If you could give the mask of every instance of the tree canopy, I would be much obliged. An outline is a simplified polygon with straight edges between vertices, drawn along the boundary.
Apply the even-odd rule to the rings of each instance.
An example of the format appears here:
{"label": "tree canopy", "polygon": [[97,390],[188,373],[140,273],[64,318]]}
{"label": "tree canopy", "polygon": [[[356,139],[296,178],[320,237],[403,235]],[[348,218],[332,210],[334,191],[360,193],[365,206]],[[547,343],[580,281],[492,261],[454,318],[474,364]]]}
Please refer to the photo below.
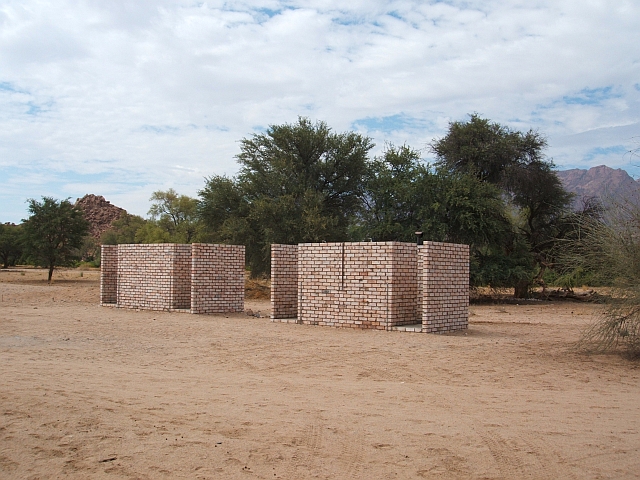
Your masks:
{"label": "tree canopy", "polygon": [[496,261],[496,252],[500,251],[506,239],[513,237],[511,224],[499,189],[468,174],[449,172],[442,168],[432,168],[421,161],[419,153],[407,146],[397,147],[389,146],[382,155],[371,162],[365,181],[364,207],[355,238],[379,241],[415,241],[415,231],[423,231],[425,240],[470,244],[472,284],[492,283],[499,287],[513,281],[514,269],[509,269],[506,273],[492,268]]}
{"label": "tree canopy", "polygon": [[[554,266],[557,240],[571,234],[572,222],[566,211],[572,197],[564,189],[556,174],[553,162],[545,156],[546,140],[536,131],[520,132],[472,114],[467,121],[451,122],[445,136],[430,144],[437,161],[432,165],[425,163],[419,152],[406,145],[398,147],[389,144],[375,159],[368,156],[373,146],[371,139],[354,132],[336,133],[324,123],[299,117],[295,123],[270,126],[263,132],[241,139],[237,161],[241,168],[234,177],[211,175],[195,200],[172,189],[155,191],[150,199],[149,219],[124,214],[101,238],[102,243],[151,243],[207,241],[245,245],[247,264],[254,276],[268,273],[270,266],[270,244],[275,243],[295,244],[304,242],[373,240],[380,241],[415,241],[415,231],[422,231],[426,240],[469,244],[471,256],[471,284],[515,287],[517,296],[526,296],[534,281],[540,280],[546,268]],[[24,225],[31,238],[41,216],[73,215],[67,201],[59,202],[44,196],[42,203],[30,200],[31,217]],[[46,265],[69,261],[75,248],[69,240],[62,246],[47,249],[60,254]]]}
{"label": "tree canopy", "polygon": [[21,233],[21,226],[10,224],[0,224],[0,259],[2,263],[2,268],[7,268],[12,265],[15,265],[16,261],[21,257],[23,249],[23,245]]}
{"label": "tree canopy", "polygon": [[[501,190],[507,209],[513,212],[513,233],[519,237],[504,236],[503,256],[509,257],[516,252],[519,259],[515,264],[521,272],[519,281],[515,284],[516,296],[527,296],[535,276],[540,279],[545,269],[553,264],[552,253],[555,239],[559,236],[572,196],[563,187],[555,172],[555,164],[545,156],[546,140],[537,132],[530,130],[525,133],[515,131],[473,114],[467,122],[450,122],[448,134],[432,143],[431,147],[437,158],[437,165],[452,173],[470,174],[480,181],[495,186]],[[524,256],[524,249],[530,253]]]}
{"label": "tree canopy", "polygon": [[150,198],[152,204],[149,210],[150,219],[145,219],[137,215],[125,214],[113,222],[108,230],[101,235],[101,244],[118,244],[127,243],[131,244],[170,243],[190,243],[202,240],[201,223],[198,211],[198,200],[178,193],[172,188],[166,191],[155,191]]}
{"label": "tree canopy", "polygon": [[81,210],[73,206],[68,199],[60,201],[50,197],[42,197],[42,202],[32,199],[28,199],[28,210],[30,214],[29,218],[23,221],[23,230],[26,250],[30,257],[37,263],[48,268],[48,280],[50,283],[55,267],[67,265],[78,258],[78,249],[82,246],[85,236],[88,232],[88,225]]}
{"label": "tree canopy", "polygon": [[150,198],[152,205],[148,212],[160,228],[168,233],[169,240],[178,243],[189,243],[193,242],[197,234],[199,224],[197,216],[197,210],[198,204],[197,200],[184,195],[179,195],[173,188],[166,191],[155,191]]}
{"label": "tree canopy", "polygon": [[100,240],[102,244],[110,245],[121,244],[127,244],[142,243],[136,237],[137,233],[147,222],[146,220],[139,216],[126,213],[119,218],[111,223],[111,227],[103,233]]}
{"label": "tree canopy", "polygon": [[237,160],[241,167],[238,176],[234,178],[211,176],[200,193],[200,212],[213,238],[224,241],[239,241],[247,246],[247,258],[254,275],[265,273],[269,269],[271,243],[291,243],[347,240],[352,218],[360,209],[364,175],[367,169],[367,155],[373,145],[369,139],[353,132],[335,133],[323,122],[313,123],[305,118],[299,118],[295,124],[271,125],[265,133],[242,139]]}
{"label": "tree canopy", "polygon": [[211,240],[246,245],[248,262],[254,275],[269,271],[269,244],[372,239],[414,241],[414,231],[423,231],[427,240],[467,243],[471,246],[472,284],[516,287],[516,295],[526,296],[532,283],[553,261],[551,248],[566,226],[563,220],[570,198],[555,173],[553,162],[545,157],[546,139],[533,130],[522,134],[473,114],[467,122],[452,122],[446,135],[430,145],[437,161],[433,166],[423,163],[419,153],[408,146],[388,146],[379,157],[370,160],[371,140],[353,132],[335,133],[324,123],[301,118],[294,124],[272,125],[265,132],[241,140],[237,160],[242,168],[236,177],[210,176],[201,192],[198,212]]}

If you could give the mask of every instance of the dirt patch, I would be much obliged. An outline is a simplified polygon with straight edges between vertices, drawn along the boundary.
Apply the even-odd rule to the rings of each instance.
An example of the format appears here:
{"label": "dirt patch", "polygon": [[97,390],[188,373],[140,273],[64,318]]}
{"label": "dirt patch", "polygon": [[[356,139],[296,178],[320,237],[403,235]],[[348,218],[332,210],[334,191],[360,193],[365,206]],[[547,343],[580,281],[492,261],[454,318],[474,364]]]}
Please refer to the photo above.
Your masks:
{"label": "dirt patch", "polygon": [[[201,316],[177,313],[136,311],[98,307],[98,273],[70,271],[49,286],[34,273],[0,272],[0,478],[179,478],[536,478],[636,478],[640,468],[640,372],[637,365],[615,356],[583,356],[570,350],[581,329],[594,318],[598,305],[553,302],[537,305],[472,305],[469,330],[451,336],[337,329],[277,323],[243,314]],[[247,300],[247,308],[268,315],[269,301]]]}
{"label": "dirt patch", "polygon": [[247,272],[245,279],[245,298],[259,300],[257,299],[266,300],[270,300],[270,279],[260,279],[262,278],[255,279],[251,278]]}

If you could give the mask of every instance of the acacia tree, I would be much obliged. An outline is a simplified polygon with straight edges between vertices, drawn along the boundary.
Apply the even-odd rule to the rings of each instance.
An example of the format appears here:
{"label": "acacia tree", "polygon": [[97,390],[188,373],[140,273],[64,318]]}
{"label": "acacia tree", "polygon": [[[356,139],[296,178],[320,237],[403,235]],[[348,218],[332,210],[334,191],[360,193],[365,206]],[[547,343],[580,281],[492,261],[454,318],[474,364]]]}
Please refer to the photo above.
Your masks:
{"label": "acacia tree", "polygon": [[[517,252],[521,262],[521,271],[528,271],[529,275],[520,275],[518,281],[514,283],[516,297],[527,297],[535,275],[541,277],[547,267],[553,264],[551,253],[561,225],[563,216],[573,197],[563,187],[554,170],[555,166],[544,154],[547,143],[543,136],[532,130],[525,133],[515,131],[472,114],[468,122],[451,122],[446,137],[432,143],[431,147],[437,158],[437,165],[451,172],[473,175],[480,181],[494,185],[502,191],[509,208],[515,212],[514,232],[521,237],[515,240],[505,236],[504,251],[507,255]],[[522,247],[525,243],[529,256],[522,255]],[[520,246],[513,250],[514,245]]]}
{"label": "acacia tree", "polygon": [[237,179],[224,176],[213,175],[207,179],[204,188],[199,191],[200,200],[198,213],[209,240],[216,243],[223,243],[245,245],[245,261],[250,267],[253,275],[256,276],[266,271],[264,266],[264,255],[261,249],[260,222],[252,212],[252,205],[244,194]]}
{"label": "acacia tree", "polygon": [[428,183],[430,179],[427,169],[420,161],[420,154],[406,145],[399,147],[389,145],[380,157],[376,157],[370,163],[365,176],[364,183],[363,208],[355,234],[356,237],[378,241],[413,241],[415,237],[414,232],[422,228],[423,220],[419,214],[424,205],[425,196],[431,193]]}
{"label": "acacia tree", "polygon": [[[378,241],[413,241],[415,231],[423,231],[426,240],[469,244],[471,257],[471,283],[475,285],[491,283],[496,286],[502,286],[520,275],[521,271],[508,265],[507,260],[498,255],[505,237],[510,237],[511,227],[499,189],[470,175],[448,172],[442,169],[433,169],[421,162],[419,153],[406,146],[399,147],[389,146],[382,155],[371,162],[365,181],[364,207],[355,236],[362,239],[368,238]],[[505,269],[494,268],[498,260]]]}
{"label": "acacia tree", "polygon": [[[517,208],[518,216],[516,227],[528,244],[537,273],[536,279],[540,281],[546,269],[551,267],[555,264],[554,247],[559,239],[567,232],[567,221],[568,211],[573,195],[567,192],[553,169],[553,163],[536,160],[531,162],[520,164],[510,167],[510,171],[505,175],[505,189],[509,194],[510,201]],[[525,296],[531,283],[524,280],[516,284],[516,296]]]}
{"label": "acacia tree", "polygon": [[364,174],[367,168],[367,155],[373,145],[369,139],[353,132],[335,133],[323,122],[312,123],[309,119],[299,118],[296,123],[270,126],[265,132],[240,141],[241,153],[236,157],[241,166],[238,176],[232,179],[214,176],[208,179],[204,189],[200,191],[200,214],[211,235],[222,240],[245,244],[248,262],[254,275],[268,272],[271,243],[293,243],[319,241],[341,241],[347,239],[352,217],[360,210]]}
{"label": "acacia tree", "polygon": [[153,219],[158,221],[158,226],[167,232],[172,240],[183,243],[191,243],[197,234],[198,226],[197,208],[198,204],[197,200],[184,195],[179,195],[173,188],[166,191],[155,191],[150,198],[152,205],[148,213],[152,216]]}
{"label": "acacia tree", "polygon": [[70,203],[68,199],[59,201],[50,197],[42,197],[42,202],[32,199],[28,200],[29,219],[23,220],[23,231],[26,250],[30,257],[38,264],[48,268],[48,282],[50,283],[55,267],[67,265],[78,258],[78,249],[82,246],[84,238],[88,232],[88,224],[81,210]]}

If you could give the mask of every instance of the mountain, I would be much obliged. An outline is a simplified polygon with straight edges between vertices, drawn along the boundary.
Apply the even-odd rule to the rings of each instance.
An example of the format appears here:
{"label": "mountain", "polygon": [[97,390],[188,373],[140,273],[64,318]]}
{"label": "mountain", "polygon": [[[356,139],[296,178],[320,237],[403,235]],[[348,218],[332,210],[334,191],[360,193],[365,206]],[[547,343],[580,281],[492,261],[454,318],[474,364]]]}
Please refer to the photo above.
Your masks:
{"label": "mountain", "polygon": [[98,240],[103,233],[110,228],[113,221],[116,220],[126,213],[126,210],[113,205],[102,196],[88,194],[77,200],[75,205],[82,208],[85,218],[89,224],[89,232],[92,237]]}
{"label": "mountain", "polygon": [[625,170],[612,168],[603,165],[585,169],[574,169],[558,171],[558,176],[567,190],[576,194],[573,207],[580,208],[584,199],[594,197],[602,199],[605,204],[615,201],[630,201],[640,205],[640,182],[633,179]]}

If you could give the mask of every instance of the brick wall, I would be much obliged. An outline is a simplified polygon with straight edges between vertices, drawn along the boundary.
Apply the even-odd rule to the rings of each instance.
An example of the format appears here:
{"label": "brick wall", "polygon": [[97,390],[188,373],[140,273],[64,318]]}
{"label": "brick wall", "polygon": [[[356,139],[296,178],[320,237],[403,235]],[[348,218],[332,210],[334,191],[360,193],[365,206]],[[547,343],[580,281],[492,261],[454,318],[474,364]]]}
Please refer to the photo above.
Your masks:
{"label": "brick wall", "polygon": [[298,306],[298,245],[271,244],[271,306],[272,308],[271,319],[288,319],[297,318]]}
{"label": "brick wall", "polygon": [[[292,318],[297,311],[297,323],[357,328],[394,329],[407,325],[422,323],[422,332],[443,332],[464,329],[468,327],[468,314],[469,248],[465,245],[429,242],[420,247],[410,243],[392,242],[362,242],[358,243],[313,243],[309,244],[272,246],[272,320]],[[293,304],[293,299],[297,290],[297,310]],[[297,289],[293,285],[297,270]]]}
{"label": "brick wall", "polygon": [[196,244],[191,245],[191,313],[202,314],[211,313],[240,312],[244,310],[244,284],[245,246],[201,244]]}
{"label": "brick wall", "polygon": [[101,266],[100,289],[100,305],[113,305],[117,303],[117,283],[118,261],[118,254],[117,245],[101,245]]}
{"label": "brick wall", "polygon": [[396,242],[357,242],[353,243],[322,243],[300,244],[298,250],[298,323],[359,328],[388,329],[394,326],[418,322],[417,299],[417,254],[415,245]]}
{"label": "brick wall", "polygon": [[418,262],[417,245],[410,243],[393,242],[391,246],[392,274],[392,281],[390,285],[391,291],[391,296],[389,323],[389,327],[419,323],[421,315],[419,299],[420,295],[418,279]]}
{"label": "brick wall", "polygon": [[437,333],[464,329],[468,328],[469,286],[469,245],[454,244],[435,242],[427,242],[419,248],[419,266],[422,271],[422,332]]}
{"label": "brick wall", "polygon": [[118,286],[117,303],[119,307],[130,308],[137,308],[151,310],[169,310],[175,304],[172,300],[172,276],[175,271],[174,264],[176,245],[172,244],[159,244],[145,245],[123,244],[118,246]]}
{"label": "brick wall", "polygon": [[298,245],[298,322],[307,324],[328,325],[337,325],[339,321],[340,298],[342,283],[342,261],[343,243],[311,243]]}
{"label": "brick wall", "polygon": [[102,247],[101,294],[101,304],[129,308],[153,310],[182,310],[194,313],[217,313],[242,311],[244,307],[244,246],[197,244],[152,244],[148,245],[122,245]]}
{"label": "brick wall", "polygon": [[191,245],[185,244],[176,244],[174,249],[174,253],[171,276],[171,293],[170,291],[171,304],[170,308],[178,310],[189,310],[191,305],[191,274],[192,250]]}

